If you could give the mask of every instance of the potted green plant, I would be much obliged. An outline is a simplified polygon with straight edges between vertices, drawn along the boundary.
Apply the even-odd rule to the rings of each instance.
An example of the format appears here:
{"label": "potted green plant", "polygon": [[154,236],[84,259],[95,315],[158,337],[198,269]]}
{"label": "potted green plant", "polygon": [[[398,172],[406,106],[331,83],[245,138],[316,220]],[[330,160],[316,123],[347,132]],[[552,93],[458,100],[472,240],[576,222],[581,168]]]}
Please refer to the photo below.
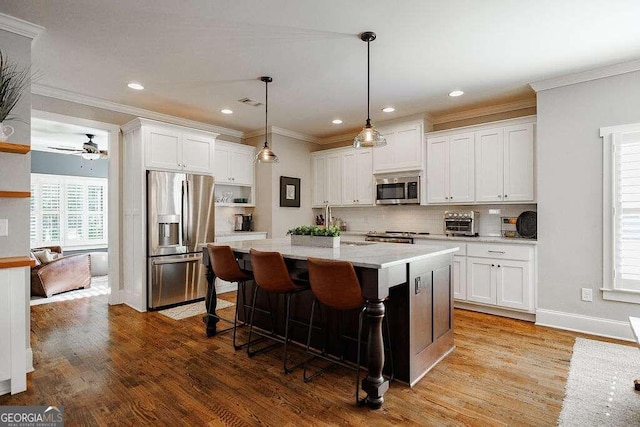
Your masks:
{"label": "potted green plant", "polygon": [[22,97],[25,90],[30,89],[31,77],[29,68],[21,68],[15,63],[9,61],[0,49],[0,142],[6,141],[14,131],[13,127],[4,124],[4,121],[13,119],[10,114]]}
{"label": "potted green plant", "polygon": [[324,247],[332,248],[339,247],[340,243],[340,232],[339,228],[335,227],[303,226],[299,226],[289,230],[286,234],[291,235],[291,245],[303,246]]}

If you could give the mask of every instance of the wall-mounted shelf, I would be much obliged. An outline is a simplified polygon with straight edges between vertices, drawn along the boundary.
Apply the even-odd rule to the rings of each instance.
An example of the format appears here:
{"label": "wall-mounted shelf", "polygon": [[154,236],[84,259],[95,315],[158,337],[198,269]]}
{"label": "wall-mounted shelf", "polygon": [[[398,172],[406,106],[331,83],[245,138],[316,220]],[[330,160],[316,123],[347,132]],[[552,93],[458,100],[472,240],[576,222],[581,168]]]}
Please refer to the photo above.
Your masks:
{"label": "wall-mounted shelf", "polygon": [[10,153],[17,154],[27,154],[31,149],[29,145],[17,144],[14,143],[0,142],[0,152]]}
{"label": "wall-mounted shelf", "polygon": [[10,257],[0,258],[0,269],[8,268],[25,267],[32,267],[36,264],[34,260],[27,256],[20,256],[16,257]]}
{"label": "wall-mounted shelf", "polygon": [[30,191],[0,191],[0,198],[27,198],[31,197],[31,195]]}

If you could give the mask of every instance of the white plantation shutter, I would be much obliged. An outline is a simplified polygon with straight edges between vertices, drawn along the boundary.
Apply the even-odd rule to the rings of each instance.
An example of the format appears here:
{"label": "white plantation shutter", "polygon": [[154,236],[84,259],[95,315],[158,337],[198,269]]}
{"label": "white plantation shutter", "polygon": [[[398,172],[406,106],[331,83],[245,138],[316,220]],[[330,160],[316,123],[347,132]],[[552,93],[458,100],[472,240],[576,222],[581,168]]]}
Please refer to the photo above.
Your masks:
{"label": "white plantation shutter", "polygon": [[613,211],[614,225],[614,240],[613,244],[614,254],[615,288],[640,291],[640,138],[619,136],[615,137],[613,154],[614,168],[614,207]]}
{"label": "white plantation shutter", "polygon": [[77,177],[41,174],[32,174],[31,185],[31,230],[30,235],[32,247],[56,244],[66,247],[90,247],[103,246],[107,244],[107,179],[102,178]]}

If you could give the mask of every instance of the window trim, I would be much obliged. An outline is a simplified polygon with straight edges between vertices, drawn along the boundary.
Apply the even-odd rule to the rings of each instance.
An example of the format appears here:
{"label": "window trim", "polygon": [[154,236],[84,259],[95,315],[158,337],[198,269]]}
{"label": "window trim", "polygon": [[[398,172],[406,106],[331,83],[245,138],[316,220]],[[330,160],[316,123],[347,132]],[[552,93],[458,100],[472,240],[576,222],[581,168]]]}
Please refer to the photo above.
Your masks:
{"label": "window trim", "polygon": [[614,186],[616,174],[614,159],[614,148],[625,133],[640,132],[640,123],[630,124],[600,128],[600,136],[603,140],[603,265],[602,296],[604,300],[608,300],[640,304],[640,291],[632,290],[616,287],[615,274],[615,250],[614,246],[615,232],[615,195]]}

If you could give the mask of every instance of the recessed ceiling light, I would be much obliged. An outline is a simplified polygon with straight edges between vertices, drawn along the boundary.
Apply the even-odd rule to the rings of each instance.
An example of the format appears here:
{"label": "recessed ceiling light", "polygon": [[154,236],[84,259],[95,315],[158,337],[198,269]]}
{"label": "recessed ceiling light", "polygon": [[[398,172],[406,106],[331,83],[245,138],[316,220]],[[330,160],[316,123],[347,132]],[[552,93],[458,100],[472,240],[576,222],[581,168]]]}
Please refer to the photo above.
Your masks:
{"label": "recessed ceiling light", "polygon": [[128,83],[128,87],[135,90],[143,90],[144,88],[144,86],[139,83],[135,82]]}
{"label": "recessed ceiling light", "polygon": [[222,108],[221,113],[226,114],[233,114],[233,111],[229,109],[223,109]]}
{"label": "recessed ceiling light", "polygon": [[464,94],[464,92],[460,90],[455,90],[449,93],[450,98],[451,97],[456,97],[460,96]]}
{"label": "recessed ceiling light", "polygon": [[394,112],[395,110],[395,108],[393,107],[386,107],[381,110],[386,113]]}
{"label": "recessed ceiling light", "polygon": [[342,124],[343,122],[343,121],[339,119],[336,119],[332,120],[332,123],[335,124]]}

